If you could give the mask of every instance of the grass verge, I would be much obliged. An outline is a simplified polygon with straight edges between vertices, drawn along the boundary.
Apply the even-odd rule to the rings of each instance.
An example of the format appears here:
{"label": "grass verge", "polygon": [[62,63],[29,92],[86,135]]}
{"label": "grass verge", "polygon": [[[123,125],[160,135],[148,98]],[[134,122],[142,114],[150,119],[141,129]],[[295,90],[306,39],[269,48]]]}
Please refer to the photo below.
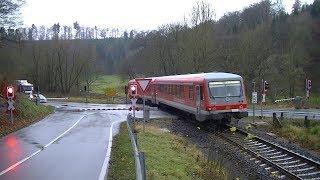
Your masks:
{"label": "grass verge", "polygon": [[132,149],[130,140],[128,134],[127,127],[126,123],[121,123],[119,133],[114,137],[113,142],[110,161],[109,163],[109,167],[108,174],[105,179],[115,179],[122,180],[135,179],[135,167],[134,160],[132,154]]}
{"label": "grass verge", "polygon": [[190,144],[183,138],[179,136],[170,133],[155,126],[148,126],[143,134],[142,130],[142,126],[138,125],[137,127],[139,147],[142,152],[145,152],[146,160],[147,175],[147,179],[228,179],[225,170],[216,163],[212,162],[208,162],[204,156],[194,145]]}
{"label": "grass verge", "polygon": [[[5,111],[4,107],[0,113],[0,137],[2,137],[8,134],[16,131],[32,124],[39,121],[40,120],[44,117],[53,112],[53,108],[49,106],[39,105],[40,106],[35,105],[35,103],[27,99],[26,97],[22,96],[18,96],[15,105],[16,110],[14,112],[14,119],[13,124],[8,120],[8,116],[5,112]],[[4,101],[1,102],[4,103]]]}
{"label": "grass verge", "polygon": [[[280,120],[282,127],[278,127],[273,125],[273,121],[272,118],[267,117],[263,117],[265,118],[263,119],[256,118],[256,122],[267,122],[264,124],[260,124],[260,125],[256,127],[256,130],[264,132],[270,132],[274,133],[279,137],[286,139],[290,142],[296,143],[297,144],[309,150],[311,150],[319,154],[320,154],[320,122],[316,121],[310,121],[310,127],[308,128],[307,129],[304,123],[304,120],[300,119],[286,119]],[[241,119],[243,122],[250,123],[252,122],[252,117],[247,117],[249,118],[245,118]]]}
{"label": "grass verge", "polygon": [[[227,179],[225,170],[217,164],[213,162],[208,162],[204,156],[195,146],[190,144],[183,138],[170,133],[169,131],[165,131],[153,125],[147,125],[144,134],[142,131],[142,126],[136,125],[136,131],[138,134],[138,146],[141,152],[145,152],[147,175],[147,179]],[[135,171],[134,160],[132,154],[132,149],[128,135],[126,124],[122,123],[120,127],[120,132],[115,138],[113,142],[110,165],[109,168],[108,179],[135,179]]]}
{"label": "grass verge", "polygon": [[311,122],[310,127],[311,128],[305,128],[303,122],[303,120],[299,121],[285,121],[283,122],[283,126],[284,127],[277,129],[277,133],[281,136],[286,138],[292,142],[296,142],[300,144],[301,146],[317,152],[320,153],[320,122]]}

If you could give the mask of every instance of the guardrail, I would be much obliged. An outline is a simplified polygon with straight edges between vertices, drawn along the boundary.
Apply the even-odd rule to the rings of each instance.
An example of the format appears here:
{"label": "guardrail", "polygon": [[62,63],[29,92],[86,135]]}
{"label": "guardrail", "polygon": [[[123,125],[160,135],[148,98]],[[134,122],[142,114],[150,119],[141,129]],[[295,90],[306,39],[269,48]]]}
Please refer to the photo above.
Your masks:
{"label": "guardrail", "polygon": [[133,149],[133,153],[135,161],[136,177],[137,180],[145,180],[146,178],[145,157],[143,152],[139,152],[138,145],[138,141],[136,133],[133,132],[133,128],[132,126],[135,120],[130,113],[129,115],[128,113],[127,120],[127,124],[129,137],[131,141],[131,144]]}

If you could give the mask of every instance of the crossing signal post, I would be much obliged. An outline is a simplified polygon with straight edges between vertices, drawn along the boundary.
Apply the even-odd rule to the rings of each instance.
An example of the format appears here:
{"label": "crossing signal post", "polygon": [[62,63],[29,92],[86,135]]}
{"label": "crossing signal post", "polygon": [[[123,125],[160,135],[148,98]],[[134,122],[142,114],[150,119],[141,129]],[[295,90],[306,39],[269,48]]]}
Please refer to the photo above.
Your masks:
{"label": "crossing signal post", "polygon": [[310,96],[310,94],[312,86],[312,81],[310,79],[306,79],[306,98],[308,99]]}
{"label": "crossing signal post", "polygon": [[137,85],[131,85],[129,90],[129,94],[131,102],[131,108],[129,108],[133,110],[133,116],[135,122],[135,113],[136,107],[137,97],[136,99],[137,93]]}
{"label": "crossing signal post", "polygon": [[87,86],[85,84],[84,88],[85,98],[85,102],[88,103],[87,92]]}
{"label": "crossing signal post", "polygon": [[11,122],[12,124],[13,122],[13,110],[15,109],[14,106],[14,100],[15,96],[14,87],[12,86],[8,86],[6,91],[7,105],[7,109],[9,112],[9,119]]}
{"label": "crossing signal post", "polygon": [[266,93],[269,88],[269,83],[266,81],[264,81],[264,93]]}
{"label": "crossing signal post", "polygon": [[261,92],[262,90],[261,94],[262,92],[261,107],[261,119],[263,116],[263,105],[266,101],[266,92],[268,91],[269,87],[269,83],[266,81],[262,79],[262,81],[261,86],[262,84]]}

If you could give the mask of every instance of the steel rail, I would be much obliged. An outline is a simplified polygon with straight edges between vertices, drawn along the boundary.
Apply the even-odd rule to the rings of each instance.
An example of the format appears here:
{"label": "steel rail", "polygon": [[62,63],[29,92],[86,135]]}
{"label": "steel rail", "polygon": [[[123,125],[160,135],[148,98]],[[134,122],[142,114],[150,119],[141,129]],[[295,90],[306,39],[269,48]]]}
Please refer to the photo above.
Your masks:
{"label": "steel rail", "polygon": [[[293,157],[302,161],[320,170],[320,162],[317,161],[313,159],[309,158],[305,156],[292,151],[280,145],[276,144],[261,137],[254,135],[254,139],[270,147],[272,147],[277,150],[287,154],[289,157]],[[275,163],[271,161],[266,158],[262,157],[259,153],[256,153],[243,145],[239,143],[235,142],[232,142],[238,144],[238,146],[242,146],[246,151],[252,151],[249,153],[254,154],[260,159],[262,159],[266,162],[271,165],[285,174],[289,175],[291,178],[302,179],[293,173],[288,170],[287,170]],[[237,132],[241,134],[246,136],[250,133],[240,128],[236,127],[237,129],[236,133]],[[232,127],[232,125],[226,125],[228,128]],[[230,140],[228,141],[234,141],[229,138],[225,137],[223,137]]]}

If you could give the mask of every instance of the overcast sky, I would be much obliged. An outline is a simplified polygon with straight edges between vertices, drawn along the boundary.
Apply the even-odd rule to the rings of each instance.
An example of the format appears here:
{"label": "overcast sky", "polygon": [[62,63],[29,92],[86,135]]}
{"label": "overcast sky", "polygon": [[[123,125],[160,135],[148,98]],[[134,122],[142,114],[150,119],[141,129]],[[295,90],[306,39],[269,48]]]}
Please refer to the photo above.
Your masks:
{"label": "overcast sky", "polygon": [[[155,29],[163,24],[178,22],[182,22],[184,18],[190,19],[190,17],[192,6],[199,0],[114,0],[26,0],[26,4],[21,11],[23,19],[25,25],[30,26],[30,24],[51,26],[56,23],[72,25],[73,22],[78,21],[80,25],[106,27],[110,27],[131,30],[129,29],[146,30]],[[240,10],[249,5],[260,0],[207,0],[207,2],[211,3],[216,13],[216,17],[219,18],[228,12]],[[294,0],[283,0],[283,4],[285,5],[288,12],[291,12],[291,8]],[[302,3],[312,3],[314,0],[301,0]]]}

